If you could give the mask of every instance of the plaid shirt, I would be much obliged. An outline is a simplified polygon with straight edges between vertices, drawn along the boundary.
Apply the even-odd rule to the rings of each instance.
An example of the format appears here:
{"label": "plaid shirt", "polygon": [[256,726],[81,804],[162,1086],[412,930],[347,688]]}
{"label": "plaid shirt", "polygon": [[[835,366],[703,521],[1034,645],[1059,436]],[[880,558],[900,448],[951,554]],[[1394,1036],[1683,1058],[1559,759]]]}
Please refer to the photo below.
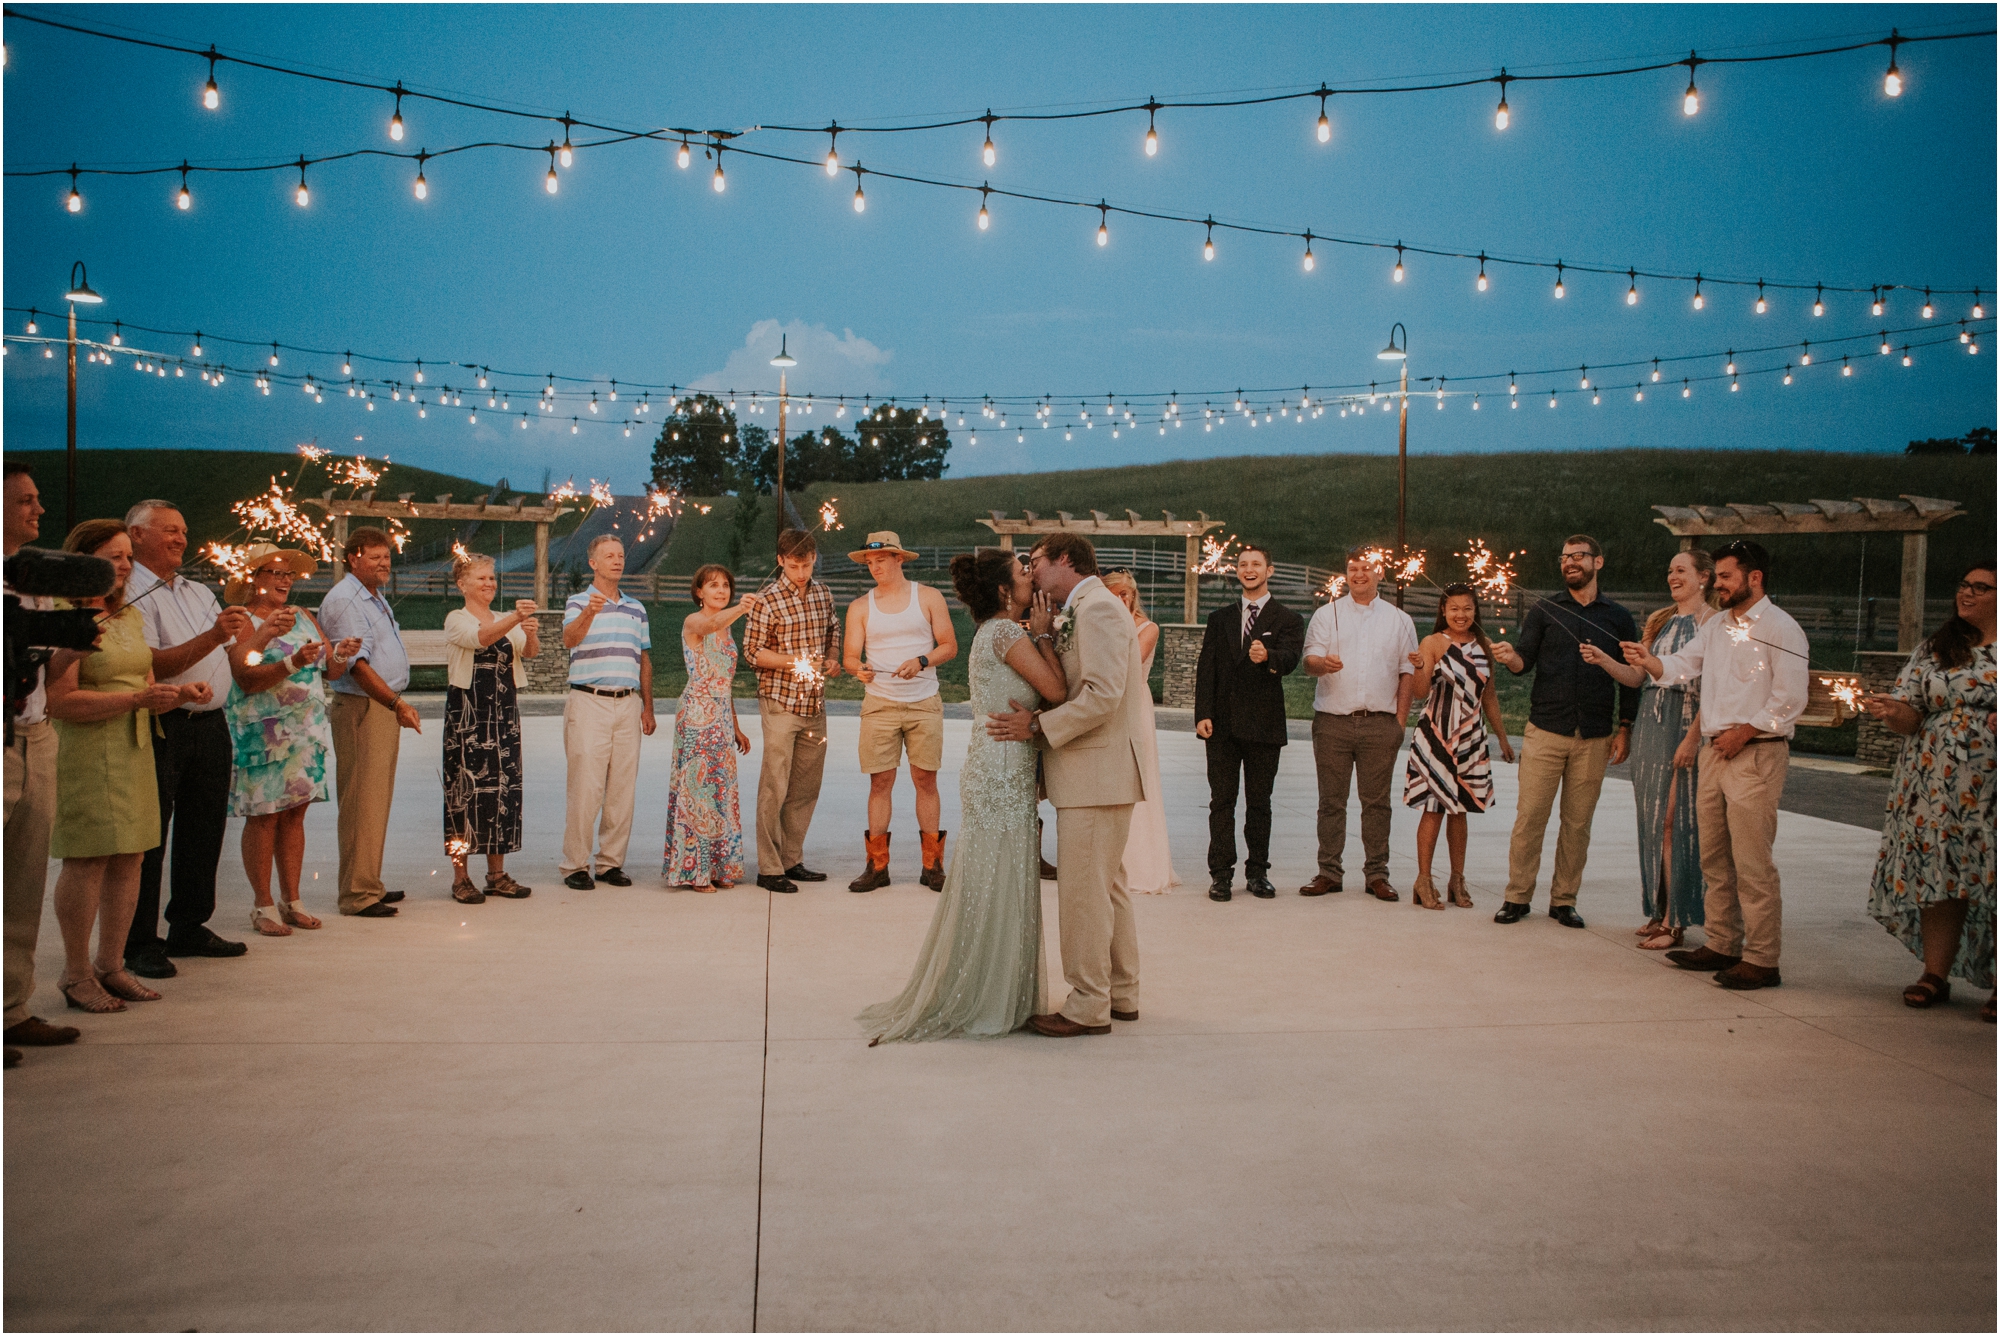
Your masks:
{"label": "plaid shirt", "polygon": [[[748,616],[743,655],[754,663],[758,650],[769,649],[792,657],[804,652],[822,668],[826,658],[839,659],[842,639],[834,598],[828,586],[814,579],[802,593],[790,579],[780,575],[759,590],[759,604]],[[810,718],[824,713],[824,695],[822,686],[800,681],[789,667],[757,668],[759,697],[791,713]]]}

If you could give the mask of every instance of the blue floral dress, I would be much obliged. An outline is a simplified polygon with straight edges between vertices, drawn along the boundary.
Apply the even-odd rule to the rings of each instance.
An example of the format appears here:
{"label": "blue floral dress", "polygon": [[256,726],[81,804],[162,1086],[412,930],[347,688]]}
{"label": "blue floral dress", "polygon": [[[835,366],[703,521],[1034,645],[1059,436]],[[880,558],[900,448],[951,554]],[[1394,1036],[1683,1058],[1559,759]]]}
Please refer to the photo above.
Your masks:
{"label": "blue floral dress", "polygon": [[664,875],[671,885],[733,883],[742,880],[744,871],[735,743],[736,726],[731,701],[731,688],[737,660],[736,644],[726,631],[705,635],[696,647],[682,638],[688,680],[676,712],[673,773],[668,807]]}
{"label": "blue floral dress", "polygon": [[[228,813],[232,816],[268,815],[312,802],[327,801],[332,797],[327,762],[333,744],[324,691],[323,658],[262,691],[247,695],[233,682],[223,708],[235,752]],[[292,628],[263,649],[263,663],[276,662],[321,639],[313,618],[301,610]]]}
{"label": "blue floral dress", "polygon": [[[1681,686],[1661,686],[1649,677],[1643,682],[1631,740],[1629,773],[1635,801],[1642,887],[1642,908],[1649,921],[1660,921],[1672,929],[1705,924],[1704,880],[1701,872],[1695,798],[1698,773],[1696,767],[1676,768],[1672,759],[1699,711],[1699,679]],[[1657,657],[1678,653],[1693,640],[1699,627],[1694,615],[1677,614],[1668,619],[1649,647]]]}
{"label": "blue floral dress", "polygon": [[1996,662],[1994,646],[1978,646],[1966,666],[1947,669],[1923,646],[1913,653],[1891,693],[1923,714],[1918,733],[1906,742],[1899,758],[1869,900],[1870,914],[1921,959],[1923,951],[1920,915],[1924,906],[1958,898],[1968,902],[1961,944],[1950,973],[1982,989],[1995,986],[1995,758]]}

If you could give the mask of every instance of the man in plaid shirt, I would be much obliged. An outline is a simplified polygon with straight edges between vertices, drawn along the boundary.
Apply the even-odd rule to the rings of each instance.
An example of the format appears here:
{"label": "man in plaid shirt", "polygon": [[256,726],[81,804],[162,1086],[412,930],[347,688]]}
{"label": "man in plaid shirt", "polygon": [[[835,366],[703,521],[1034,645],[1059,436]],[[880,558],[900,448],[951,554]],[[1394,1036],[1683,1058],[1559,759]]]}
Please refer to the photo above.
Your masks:
{"label": "man in plaid shirt", "polygon": [[[793,529],[781,534],[777,547],[781,575],[761,590],[758,604],[749,615],[743,653],[757,670],[763,753],[756,808],[757,885],[772,892],[795,893],[798,881],[824,882],[826,874],[808,869],[802,863],[803,842],[820,792],[827,741],[823,681],[840,672],[841,632],[833,596],[828,587],[812,578],[818,552],[813,532]],[[799,676],[794,665],[801,656],[821,672],[821,680]]]}

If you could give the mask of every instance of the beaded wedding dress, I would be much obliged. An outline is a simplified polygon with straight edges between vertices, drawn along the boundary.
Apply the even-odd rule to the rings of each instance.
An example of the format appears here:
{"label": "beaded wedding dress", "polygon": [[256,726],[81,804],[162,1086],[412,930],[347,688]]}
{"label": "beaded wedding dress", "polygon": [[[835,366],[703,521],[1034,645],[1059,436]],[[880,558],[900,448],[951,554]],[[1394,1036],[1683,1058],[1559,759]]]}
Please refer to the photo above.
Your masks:
{"label": "beaded wedding dress", "polygon": [[1031,708],[1039,704],[1038,695],[1002,658],[1026,633],[1004,617],[993,617],[978,629],[969,654],[968,673],[975,725],[960,779],[961,810],[955,850],[930,926],[907,985],[896,999],[867,1008],[858,1018],[873,1042],[930,1040],[955,1036],[998,1037],[1023,1026],[1029,1016],[1046,1010],[1036,812],[1036,753],[1030,744],[994,741],[982,727],[988,714],[1010,710],[1009,700]]}

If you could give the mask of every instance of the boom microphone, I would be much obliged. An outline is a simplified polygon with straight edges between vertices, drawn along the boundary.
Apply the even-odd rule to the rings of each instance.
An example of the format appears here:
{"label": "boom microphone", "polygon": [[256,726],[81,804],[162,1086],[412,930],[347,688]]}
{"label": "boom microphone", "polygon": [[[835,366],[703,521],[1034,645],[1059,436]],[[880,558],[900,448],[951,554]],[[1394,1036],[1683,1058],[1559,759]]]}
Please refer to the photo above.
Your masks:
{"label": "boom microphone", "polygon": [[79,553],[24,547],[4,561],[4,577],[9,590],[15,594],[76,599],[102,597],[110,593],[115,583],[115,570],[110,562],[102,558]]}

